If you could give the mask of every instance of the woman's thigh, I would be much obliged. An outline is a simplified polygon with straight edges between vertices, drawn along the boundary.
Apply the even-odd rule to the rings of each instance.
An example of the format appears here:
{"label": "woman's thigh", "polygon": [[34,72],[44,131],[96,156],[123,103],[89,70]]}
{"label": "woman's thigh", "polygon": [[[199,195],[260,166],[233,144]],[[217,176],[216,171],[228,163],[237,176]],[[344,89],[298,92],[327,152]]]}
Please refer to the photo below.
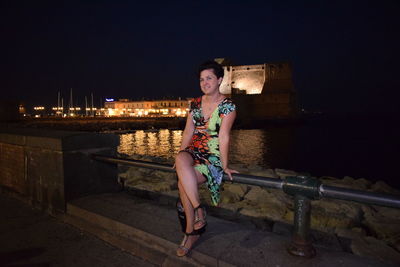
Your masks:
{"label": "woman's thigh", "polygon": [[194,172],[196,176],[197,183],[200,184],[206,182],[206,178],[197,170],[195,169],[193,164],[194,162],[192,155],[188,152],[182,151],[180,152],[179,152],[176,158],[175,165],[176,163],[177,171],[178,171],[182,168],[191,168]]}
{"label": "woman's thigh", "polygon": [[197,180],[197,182],[199,185],[204,183],[205,181],[206,183],[206,179],[203,174],[202,174],[197,170],[195,169],[196,176]]}
{"label": "woman's thigh", "polygon": [[177,168],[185,168],[192,167],[193,169],[193,163],[194,161],[190,153],[189,152],[181,151],[180,151],[176,157],[175,162]]}

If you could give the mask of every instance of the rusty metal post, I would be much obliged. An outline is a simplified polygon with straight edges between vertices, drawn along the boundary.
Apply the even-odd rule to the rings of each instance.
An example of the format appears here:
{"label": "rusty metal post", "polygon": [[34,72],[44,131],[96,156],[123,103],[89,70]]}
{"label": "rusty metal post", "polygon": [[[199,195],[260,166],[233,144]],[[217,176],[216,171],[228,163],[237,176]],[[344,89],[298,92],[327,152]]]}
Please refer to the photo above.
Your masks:
{"label": "rusty metal post", "polygon": [[315,199],[319,197],[319,188],[321,184],[318,180],[312,177],[303,175],[304,176],[287,177],[283,186],[283,191],[286,193],[294,196],[294,225],[292,241],[287,250],[292,255],[310,258],[315,256],[316,252],[312,244],[310,236],[311,205],[311,199]]}
{"label": "rusty metal post", "polygon": [[310,258],[315,256],[316,254],[315,248],[312,246],[312,242],[310,236],[310,229],[311,207],[311,202],[309,198],[305,196],[297,194],[294,200],[294,226],[292,238],[292,241],[287,250],[292,255]]}

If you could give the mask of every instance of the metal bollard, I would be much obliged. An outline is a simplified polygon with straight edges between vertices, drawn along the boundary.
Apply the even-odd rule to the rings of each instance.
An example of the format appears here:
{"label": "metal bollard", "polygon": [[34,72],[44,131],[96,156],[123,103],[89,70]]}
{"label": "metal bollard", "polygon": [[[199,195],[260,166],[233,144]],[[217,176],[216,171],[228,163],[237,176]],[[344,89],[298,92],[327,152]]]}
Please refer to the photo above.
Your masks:
{"label": "metal bollard", "polygon": [[304,196],[300,195],[296,195],[294,200],[295,204],[294,211],[295,211],[294,218],[294,226],[292,238],[292,241],[287,250],[292,255],[310,258],[314,257],[316,254],[315,248],[313,247],[312,242],[310,236],[310,225],[311,207],[311,203],[310,199]]}
{"label": "metal bollard", "polygon": [[315,256],[316,254],[315,248],[312,246],[312,242],[310,236],[311,201],[310,198],[315,199],[319,197],[319,187],[321,184],[318,180],[309,176],[298,176],[294,177],[287,177],[282,189],[286,194],[294,195],[294,225],[292,241],[287,249],[290,254],[297,256],[311,258]]}

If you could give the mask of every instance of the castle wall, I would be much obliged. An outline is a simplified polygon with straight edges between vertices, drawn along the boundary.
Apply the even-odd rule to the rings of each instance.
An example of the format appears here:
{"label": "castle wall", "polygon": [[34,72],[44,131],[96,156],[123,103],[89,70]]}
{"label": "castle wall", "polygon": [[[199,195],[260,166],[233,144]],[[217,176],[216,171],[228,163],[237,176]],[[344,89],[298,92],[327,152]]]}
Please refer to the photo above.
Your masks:
{"label": "castle wall", "polygon": [[292,79],[292,71],[290,63],[284,62],[282,63],[273,63],[253,65],[229,66],[224,66],[225,75],[220,87],[221,93],[231,95],[238,107],[238,119],[243,120],[250,118],[257,120],[279,118],[291,118],[295,117],[297,113],[296,102],[296,96]]}

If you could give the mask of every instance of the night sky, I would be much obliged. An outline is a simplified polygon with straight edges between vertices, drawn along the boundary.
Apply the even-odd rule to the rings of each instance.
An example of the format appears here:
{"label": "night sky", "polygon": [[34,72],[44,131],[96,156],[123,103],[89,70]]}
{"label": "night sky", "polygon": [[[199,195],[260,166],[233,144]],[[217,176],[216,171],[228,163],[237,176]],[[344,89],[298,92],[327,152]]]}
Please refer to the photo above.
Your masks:
{"label": "night sky", "polygon": [[361,111],[399,112],[400,80],[399,70],[400,56],[399,17],[400,11],[398,1],[303,1],[232,1],[225,1],[126,1],[64,1],[25,1],[4,1],[0,4],[1,66],[0,84],[2,98],[23,101],[28,105],[57,105],[57,94],[60,90],[65,102],[69,99],[69,90],[73,87],[74,101],[83,106],[85,97],[93,93],[96,105],[105,97],[138,99],[174,96],[190,97],[200,95],[196,70],[198,64],[208,59],[223,57],[231,59],[236,65],[288,61],[292,62],[295,87],[298,93],[300,106],[307,109],[334,112]]}

